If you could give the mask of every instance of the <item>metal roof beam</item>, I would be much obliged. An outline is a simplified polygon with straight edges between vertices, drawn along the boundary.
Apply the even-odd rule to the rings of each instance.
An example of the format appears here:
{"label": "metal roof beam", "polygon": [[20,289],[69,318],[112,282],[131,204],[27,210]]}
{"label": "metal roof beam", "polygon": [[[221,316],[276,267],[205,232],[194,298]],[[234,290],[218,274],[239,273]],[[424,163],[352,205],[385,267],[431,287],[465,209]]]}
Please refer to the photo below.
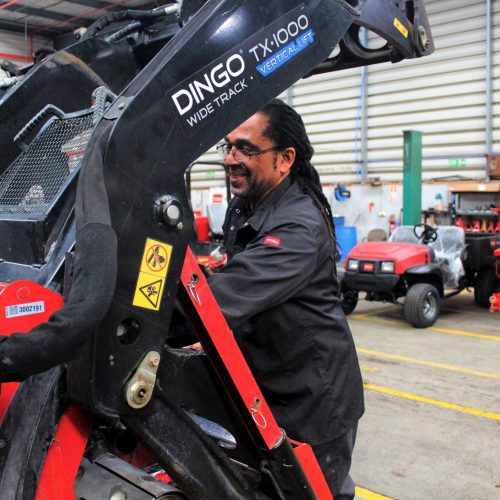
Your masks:
{"label": "metal roof beam", "polygon": [[66,15],[46,9],[42,9],[34,8],[23,5],[18,5],[14,4],[5,7],[5,9],[12,12],[16,12],[22,14],[30,15],[38,17],[50,19],[58,21],[63,21],[69,18]]}
{"label": "metal roof beam", "polygon": [[[130,7],[126,5],[122,5],[118,4],[114,5],[111,3],[106,2],[97,0],[65,0],[66,2],[76,4],[87,6],[93,8],[107,10],[111,11],[120,10],[132,9],[137,10],[150,10],[158,7],[158,2],[149,2],[145,4],[134,7]],[[109,6],[112,5],[112,7]]]}
{"label": "metal roof beam", "polygon": [[[39,30],[39,26],[29,24],[25,26],[24,24],[10,22],[5,20],[0,20],[0,30],[4,30],[9,32],[26,33],[30,35],[34,33]],[[61,34],[60,30],[49,29],[46,37],[50,37]]]}
{"label": "metal roof beam", "polygon": [[65,0],[69,3],[77,4],[93,8],[111,10],[115,9],[117,7],[113,7],[113,9],[109,9],[109,3],[97,0]]}
{"label": "metal roof beam", "polygon": [[[7,10],[19,13],[57,21],[61,22],[61,24],[57,26],[57,30],[52,31],[66,32],[69,25],[70,26],[78,27],[82,26],[87,27],[94,21],[83,17],[81,18],[76,18],[75,16],[69,17],[66,15],[56,12],[50,10],[33,8],[21,5],[11,5],[5,8]],[[39,31],[45,31],[44,27],[40,26]]]}

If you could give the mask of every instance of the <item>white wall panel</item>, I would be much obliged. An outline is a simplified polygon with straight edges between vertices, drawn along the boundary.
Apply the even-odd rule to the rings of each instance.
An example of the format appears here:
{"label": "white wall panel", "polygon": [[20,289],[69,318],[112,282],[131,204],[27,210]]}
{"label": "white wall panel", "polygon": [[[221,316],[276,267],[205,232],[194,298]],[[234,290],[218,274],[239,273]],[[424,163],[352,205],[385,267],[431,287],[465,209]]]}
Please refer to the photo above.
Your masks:
{"label": "white wall panel", "polygon": [[493,76],[493,85],[494,89],[493,96],[493,108],[492,112],[493,118],[492,147],[494,152],[500,152],[500,2],[493,0],[493,66],[492,70]]}
{"label": "white wall panel", "polygon": [[[425,0],[437,51],[429,57],[392,64],[388,63],[315,76],[296,83],[289,92],[294,106],[302,115],[316,152],[315,161],[324,183],[355,180],[362,160],[361,125],[361,75],[365,70],[367,83],[366,136],[366,169],[368,177],[396,180],[401,179],[403,131],[409,129],[421,130],[424,134],[424,178],[443,178],[453,176],[480,178],[486,173],[484,156],[487,152],[486,60],[486,0]],[[492,61],[492,152],[500,153],[500,0],[493,0]],[[0,52],[24,56],[30,54],[29,39],[20,34],[10,34],[0,31]],[[223,184],[223,174],[207,166],[193,176],[193,188],[207,188]],[[34,50],[46,44],[46,40],[34,38]],[[208,160],[218,159],[212,149],[204,158]]]}
{"label": "white wall panel", "polygon": [[[426,3],[437,51],[430,57],[393,64],[374,65],[367,68],[367,175],[396,179],[401,178],[403,131],[409,129],[421,130],[424,134],[424,178],[451,176],[482,177],[485,171],[486,135],[485,101],[486,97],[486,0],[428,0]],[[356,179],[356,170],[361,159],[360,103],[361,69],[322,75],[298,82],[293,88],[293,104],[302,115],[316,151],[315,162],[325,182]],[[498,1],[495,16],[494,45],[496,53],[500,52],[499,15]],[[500,73],[500,66],[496,65],[495,74]],[[499,90],[495,81],[496,101]],[[494,136],[498,144],[499,134],[495,131]]]}
{"label": "white wall panel", "polygon": [[52,43],[46,39],[41,37],[28,35],[26,36],[21,33],[8,32],[0,29],[0,59],[4,59],[22,67],[32,63],[33,61],[32,56],[39,48],[46,47],[52,48]]}

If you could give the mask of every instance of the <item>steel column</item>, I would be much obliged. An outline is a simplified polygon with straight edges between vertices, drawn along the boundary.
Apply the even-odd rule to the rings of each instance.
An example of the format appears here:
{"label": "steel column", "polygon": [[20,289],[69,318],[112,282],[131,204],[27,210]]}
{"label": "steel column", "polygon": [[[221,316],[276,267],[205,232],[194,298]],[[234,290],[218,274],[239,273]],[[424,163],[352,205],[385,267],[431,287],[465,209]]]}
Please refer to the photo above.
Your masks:
{"label": "steel column", "polygon": [[421,220],[422,196],[422,132],[414,130],[406,130],[404,133],[404,155],[403,178],[403,225],[412,225],[419,224]]}

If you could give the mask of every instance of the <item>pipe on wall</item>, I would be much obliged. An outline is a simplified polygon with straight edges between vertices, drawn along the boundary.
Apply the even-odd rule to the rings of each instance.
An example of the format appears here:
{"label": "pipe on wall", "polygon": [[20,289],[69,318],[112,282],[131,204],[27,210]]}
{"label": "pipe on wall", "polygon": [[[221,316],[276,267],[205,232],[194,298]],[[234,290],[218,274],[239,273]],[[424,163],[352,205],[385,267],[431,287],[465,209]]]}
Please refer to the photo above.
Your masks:
{"label": "pipe on wall", "polygon": [[[487,0],[486,3],[486,83],[486,152],[488,155],[492,154],[493,136],[493,0]],[[486,177],[488,180],[489,174],[488,165],[486,160]]]}
{"label": "pipe on wall", "polygon": [[16,54],[10,53],[0,53],[0,59],[8,59],[20,61],[25,62],[33,62],[33,57]]}
{"label": "pipe on wall", "polygon": [[[356,175],[359,180],[366,181],[368,177],[368,163],[367,159],[368,155],[367,117],[368,109],[368,84],[367,80],[368,76],[368,66],[362,66],[360,69],[360,96],[358,102],[356,117],[355,134],[355,146],[354,144],[355,153]],[[368,37],[366,29],[362,28],[360,33],[362,44],[366,46]]]}

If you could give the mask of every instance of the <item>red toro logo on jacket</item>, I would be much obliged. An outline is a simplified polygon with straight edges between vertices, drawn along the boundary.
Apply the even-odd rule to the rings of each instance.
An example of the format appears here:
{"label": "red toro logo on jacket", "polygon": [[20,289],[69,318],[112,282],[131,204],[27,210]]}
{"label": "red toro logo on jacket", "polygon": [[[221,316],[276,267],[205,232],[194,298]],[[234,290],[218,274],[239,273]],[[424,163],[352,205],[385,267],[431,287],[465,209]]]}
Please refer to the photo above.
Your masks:
{"label": "red toro logo on jacket", "polygon": [[275,247],[279,247],[281,243],[281,241],[279,238],[271,236],[266,236],[264,239],[263,244],[268,245],[274,246]]}

